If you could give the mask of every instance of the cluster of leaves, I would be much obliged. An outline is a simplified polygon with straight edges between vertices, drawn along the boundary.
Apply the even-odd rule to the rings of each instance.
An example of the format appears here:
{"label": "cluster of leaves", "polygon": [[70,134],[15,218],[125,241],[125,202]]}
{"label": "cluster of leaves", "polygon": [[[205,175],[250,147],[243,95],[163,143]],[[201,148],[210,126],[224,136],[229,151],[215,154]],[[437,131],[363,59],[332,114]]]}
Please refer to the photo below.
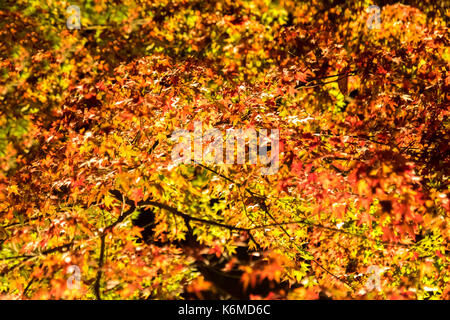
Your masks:
{"label": "cluster of leaves", "polygon": [[[438,1],[418,1],[412,5],[384,4],[379,29],[366,28],[368,1],[307,1],[225,0],[215,1],[183,0],[89,0],[81,3],[81,30],[66,30],[68,1],[17,1],[0,5],[0,106],[0,295],[4,298],[64,299],[179,298],[191,291],[199,296],[219,290],[199,275],[198,257],[205,253],[231,258],[244,240],[264,263],[244,264],[233,258],[225,269],[236,263],[244,290],[264,280],[289,284],[292,288],[251,298],[315,299],[322,293],[335,298],[450,299],[449,110],[449,66],[448,13]],[[273,175],[261,176],[261,164],[174,164],[171,157],[174,144],[169,135],[178,128],[193,130],[194,121],[201,121],[204,129],[280,129],[280,169]],[[153,236],[165,245],[138,242],[141,229],[133,225],[132,218],[140,208],[151,208],[154,215]],[[381,268],[381,291],[368,291],[365,285],[369,265]],[[73,264],[81,269],[81,288],[68,289],[66,269]],[[173,244],[195,236],[196,247],[181,247]]]}

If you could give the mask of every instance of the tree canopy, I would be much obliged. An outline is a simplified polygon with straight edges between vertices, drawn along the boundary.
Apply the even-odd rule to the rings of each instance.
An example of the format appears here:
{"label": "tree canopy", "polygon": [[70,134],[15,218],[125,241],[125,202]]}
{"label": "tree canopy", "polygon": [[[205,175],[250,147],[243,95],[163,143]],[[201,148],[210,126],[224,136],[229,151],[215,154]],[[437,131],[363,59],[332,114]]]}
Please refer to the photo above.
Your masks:
{"label": "tree canopy", "polygon": [[[0,5],[0,295],[4,299],[205,299],[209,298],[294,299],[450,299],[449,107],[450,63],[448,20],[449,12],[442,1],[411,1],[407,4],[384,1],[201,0],[88,0],[75,3],[57,0],[4,0]],[[194,133],[196,121],[204,131],[215,128],[225,135],[229,129],[279,130],[278,171],[261,175],[262,163],[174,163],[172,155],[176,142],[170,136],[180,128]],[[80,28],[68,28],[74,13],[66,11],[71,4],[80,7]],[[368,288],[372,267],[376,267],[379,287],[373,291]],[[370,5],[379,5],[379,19],[374,21]],[[270,158],[276,153],[271,142]]]}

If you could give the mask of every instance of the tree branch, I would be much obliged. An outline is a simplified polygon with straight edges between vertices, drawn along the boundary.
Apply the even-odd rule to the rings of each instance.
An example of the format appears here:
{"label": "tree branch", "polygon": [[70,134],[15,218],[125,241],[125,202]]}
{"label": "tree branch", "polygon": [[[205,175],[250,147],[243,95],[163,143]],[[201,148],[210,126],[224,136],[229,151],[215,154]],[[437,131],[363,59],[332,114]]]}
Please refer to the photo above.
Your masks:
{"label": "tree branch", "polygon": [[100,238],[101,239],[100,256],[99,255],[98,269],[96,279],[94,285],[94,290],[97,300],[102,300],[101,295],[100,289],[100,285],[102,274],[102,269],[104,264],[105,244],[105,240],[106,234],[107,233],[103,232]]}

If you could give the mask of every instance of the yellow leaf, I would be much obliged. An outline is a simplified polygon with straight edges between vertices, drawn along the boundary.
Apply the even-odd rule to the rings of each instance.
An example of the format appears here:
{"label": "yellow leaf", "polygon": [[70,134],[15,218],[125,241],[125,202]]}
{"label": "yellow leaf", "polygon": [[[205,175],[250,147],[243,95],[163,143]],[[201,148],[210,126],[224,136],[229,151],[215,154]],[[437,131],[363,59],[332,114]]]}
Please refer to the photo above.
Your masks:
{"label": "yellow leaf", "polygon": [[17,185],[12,185],[8,187],[9,192],[14,194],[19,195],[18,189]]}
{"label": "yellow leaf", "polygon": [[106,207],[112,207],[112,205],[115,199],[108,194],[106,194],[104,198],[104,203]]}
{"label": "yellow leaf", "polygon": [[382,169],[383,167],[383,173],[390,173],[392,171],[390,167],[384,164],[383,163]]}
{"label": "yellow leaf", "polygon": [[362,195],[366,194],[368,189],[368,185],[366,181],[364,180],[360,180],[358,183],[358,192],[361,196]]}

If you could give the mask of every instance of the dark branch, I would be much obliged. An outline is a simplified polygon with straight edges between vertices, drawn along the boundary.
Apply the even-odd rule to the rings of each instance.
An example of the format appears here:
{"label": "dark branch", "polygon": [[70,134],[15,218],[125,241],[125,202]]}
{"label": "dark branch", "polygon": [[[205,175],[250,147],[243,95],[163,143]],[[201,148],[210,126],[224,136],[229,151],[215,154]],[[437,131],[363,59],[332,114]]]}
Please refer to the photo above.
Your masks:
{"label": "dark branch", "polygon": [[104,263],[105,242],[105,238],[106,234],[107,233],[103,232],[100,238],[101,240],[100,257],[99,255],[98,269],[96,279],[94,285],[94,290],[97,300],[102,300],[101,298],[100,285],[102,274],[102,270]]}

